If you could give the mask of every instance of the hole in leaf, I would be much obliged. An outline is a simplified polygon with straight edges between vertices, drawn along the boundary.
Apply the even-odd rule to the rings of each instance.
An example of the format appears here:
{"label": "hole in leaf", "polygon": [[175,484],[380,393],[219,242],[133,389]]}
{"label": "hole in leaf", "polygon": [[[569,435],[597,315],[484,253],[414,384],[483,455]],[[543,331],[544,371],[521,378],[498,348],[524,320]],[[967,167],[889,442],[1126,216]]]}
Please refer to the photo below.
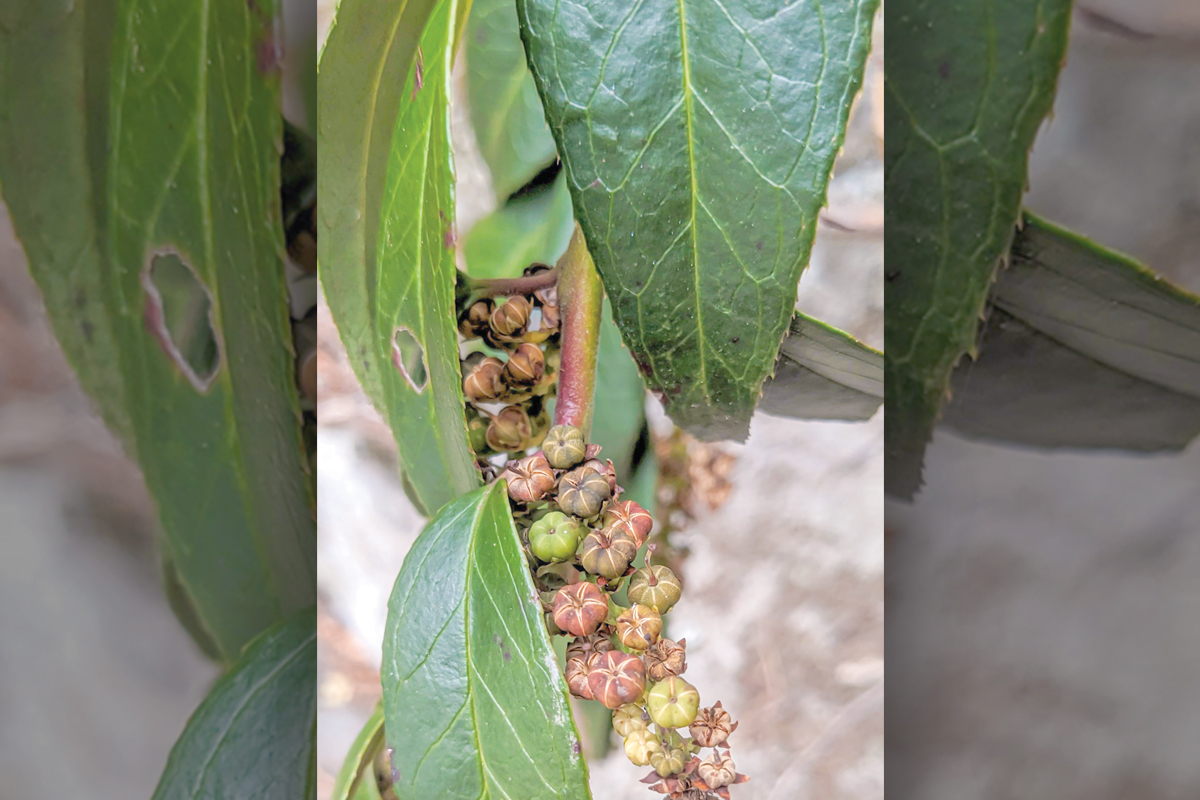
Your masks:
{"label": "hole in leaf", "polygon": [[423,391],[427,383],[427,371],[423,347],[408,329],[403,327],[396,329],[393,339],[392,356],[393,363],[413,389],[419,393]]}
{"label": "hole in leaf", "polygon": [[153,253],[142,276],[143,287],[146,293],[145,318],[148,329],[189,382],[200,392],[208,391],[219,368],[221,353],[212,322],[212,295],[188,263],[175,250],[160,250]]}

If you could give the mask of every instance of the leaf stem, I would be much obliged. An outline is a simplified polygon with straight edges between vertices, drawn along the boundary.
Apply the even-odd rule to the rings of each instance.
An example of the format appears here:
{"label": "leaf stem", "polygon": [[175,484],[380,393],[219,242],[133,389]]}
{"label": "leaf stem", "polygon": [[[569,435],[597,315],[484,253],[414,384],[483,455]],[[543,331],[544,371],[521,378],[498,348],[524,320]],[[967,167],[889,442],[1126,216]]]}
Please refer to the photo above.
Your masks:
{"label": "leaf stem", "polygon": [[597,359],[602,318],[603,288],[580,229],[577,223],[568,248],[556,266],[559,280],[557,294],[562,328],[560,369],[554,423],[578,426],[588,436],[592,422]]}
{"label": "leaf stem", "polygon": [[[559,271],[557,266],[535,274],[518,278],[478,279],[469,279],[469,291],[473,299],[490,297],[531,294],[536,291],[553,287],[558,279]],[[536,264],[532,266],[547,266]]]}

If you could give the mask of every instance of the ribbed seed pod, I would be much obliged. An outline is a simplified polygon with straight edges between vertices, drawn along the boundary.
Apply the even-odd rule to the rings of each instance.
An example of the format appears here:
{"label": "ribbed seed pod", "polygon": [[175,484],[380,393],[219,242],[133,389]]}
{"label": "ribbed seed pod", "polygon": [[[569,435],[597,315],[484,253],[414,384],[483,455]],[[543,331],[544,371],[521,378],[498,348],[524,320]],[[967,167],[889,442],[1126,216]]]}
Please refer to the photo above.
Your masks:
{"label": "ribbed seed pod", "polygon": [[650,764],[660,776],[667,777],[681,772],[687,762],[687,756],[682,748],[674,748],[669,750],[660,750],[650,756]]}
{"label": "ribbed seed pod", "polygon": [[666,565],[653,565],[637,570],[631,578],[628,591],[630,600],[652,607],[661,614],[666,613],[681,598],[682,588],[676,575]]}
{"label": "ribbed seed pod", "polygon": [[625,737],[635,730],[643,730],[647,729],[651,721],[649,716],[641,706],[631,703],[622,706],[614,711],[612,719],[613,728],[620,736]]}
{"label": "ribbed seed pod", "polygon": [[542,349],[534,343],[523,343],[511,354],[503,369],[503,379],[508,386],[519,389],[533,386],[541,379],[544,373],[544,355]]}
{"label": "ribbed seed pod", "polygon": [[583,461],[586,447],[582,431],[577,427],[569,425],[556,425],[548,431],[542,446],[543,451],[549,463],[556,469],[570,469]]}
{"label": "ribbed seed pod", "polygon": [[502,378],[504,363],[495,357],[485,357],[473,363],[468,363],[468,371],[463,383],[463,392],[467,399],[476,402],[486,402],[498,399],[504,391],[504,386]]}
{"label": "ribbed seed pod", "polygon": [[501,341],[513,341],[523,333],[528,325],[533,306],[525,296],[515,296],[510,298],[503,304],[494,309],[490,317],[489,324],[492,333]]}
{"label": "ribbed seed pod", "polygon": [[662,618],[656,611],[646,606],[636,603],[619,615],[616,622],[617,636],[623,645],[634,650],[645,650],[658,640],[662,627]]}
{"label": "ribbed seed pod", "polygon": [[602,590],[593,583],[584,581],[563,587],[555,594],[552,613],[554,622],[559,628],[576,636],[587,636],[593,633],[608,616],[608,604]]}
{"label": "ribbed seed pod", "polygon": [[604,513],[604,527],[619,527],[631,535],[640,547],[644,544],[650,533],[653,526],[653,518],[644,508],[634,501],[620,501],[613,503]]}
{"label": "ribbed seed pod", "polygon": [[670,676],[664,680],[653,685],[647,696],[647,707],[650,715],[657,725],[669,728],[687,727],[696,718],[699,707],[699,694],[691,684],[678,676]]}
{"label": "ribbed seed pod", "polygon": [[555,477],[552,469],[544,457],[539,453],[509,463],[499,477],[506,480],[509,495],[516,502],[526,504],[540,500],[554,487]]}
{"label": "ribbed seed pod", "polygon": [[641,658],[615,650],[597,655],[591,665],[588,678],[593,697],[607,707],[614,710],[625,704],[633,702],[640,698],[645,689],[645,671]]}
{"label": "ribbed seed pod", "polygon": [[713,747],[723,744],[737,727],[738,723],[732,721],[731,715],[722,708],[721,702],[717,702],[714,706],[700,709],[697,714],[696,719],[689,725],[689,730],[695,742],[703,747]]}
{"label": "ribbed seed pod", "polygon": [[649,730],[644,728],[633,730],[624,737],[624,749],[628,759],[636,766],[648,766],[651,762],[651,757],[660,750],[660,745],[657,739]]}
{"label": "ribbed seed pod", "polygon": [[524,409],[518,406],[509,406],[502,409],[493,419],[489,425],[486,437],[489,446],[497,452],[514,451],[523,449],[533,433],[533,424]]}
{"label": "ribbed seed pod", "polygon": [[567,646],[566,659],[577,658],[585,660],[594,653],[603,653],[612,650],[613,646],[609,638],[598,633],[583,637],[577,637]]}
{"label": "ribbed seed pod", "polygon": [[604,503],[611,497],[612,490],[607,480],[593,469],[584,466],[562,475],[557,496],[559,508],[566,513],[585,519],[599,515]]}
{"label": "ribbed seed pod", "polygon": [[647,649],[644,658],[648,676],[651,680],[657,682],[662,681],[669,677],[683,674],[686,670],[686,639],[681,639],[678,643],[666,638],[661,638]]}
{"label": "ribbed seed pod", "polygon": [[633,539],[622,530],[607,529],[593,530],[585,537],[579,552],[580,565],[590,573],[602,576],[612,581],[625,573],[637,552],[637,546]]}
{"label": "ribbed seed pod", "polygon": [[492,312],[492,301],[484,299],[472,304],[463,315],[459,322],[459,330],[465,338],[469,340],[481,337],[488,329],[490,316]]}
{"label": "ribbed seed pod", "polygon": [[565,671],[565,679],[571,694],[586,700],[594,699],[589,686],[588,679],[589,671],[586,658],[570,658],[566,660]]}
{"label": "ribbed seed pod", "polygon": [[574,518],[558,512],[551,512],[533,524],[528,533],[530,548],[535,556],[544,563],[557,563],[567,561],[574,556],[583,534],[584,527]]}

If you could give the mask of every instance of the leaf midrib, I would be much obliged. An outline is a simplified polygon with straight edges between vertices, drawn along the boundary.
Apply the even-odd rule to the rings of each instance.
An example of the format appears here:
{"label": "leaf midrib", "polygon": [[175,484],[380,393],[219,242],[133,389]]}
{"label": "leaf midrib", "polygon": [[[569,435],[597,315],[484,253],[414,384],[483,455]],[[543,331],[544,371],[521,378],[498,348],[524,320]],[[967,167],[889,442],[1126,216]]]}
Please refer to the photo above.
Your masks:
{"label": "leaf midrib", "polygon": [[684,112],[685,117],[690,183],[690,213],[689,224],[692,247],[692,272],[695,303],[697,336],[697,353],[699,360],[699,383],[703,390],[705,398],[711,401],[711,394],[708,382],[700,281],[696,208],[698,200],[697,171],[695,156],[694,127],[694,114],[692,96],[691,71],[689,58],[685,0],[677,0],[679,12]]}

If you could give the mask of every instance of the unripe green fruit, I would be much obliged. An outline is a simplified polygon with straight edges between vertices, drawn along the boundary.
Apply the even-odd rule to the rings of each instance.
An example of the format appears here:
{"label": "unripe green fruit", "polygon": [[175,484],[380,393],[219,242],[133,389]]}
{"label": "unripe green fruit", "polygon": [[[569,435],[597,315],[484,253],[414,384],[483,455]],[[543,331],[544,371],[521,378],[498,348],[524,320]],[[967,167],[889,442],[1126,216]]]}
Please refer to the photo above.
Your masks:
{"label": "unripe green fruit", "polygon": [[699,693],[689,682],[677,676],[670,676],[665,680],[655,684],[647,693],[647,705],[649,713],[654,722],[662,727],[673,728],[687,727],[696,717],[699,707]]}
{"label": "unripe green fruit", "polygon": [[632,731],[624,737],[624,749],[629,760],[636,766],[646,766],[651,763],[651,759],[655,754],[660,752],[661,747],[658,741],[650,731],[643,727]]}
{"label": "unripe green fruit", "polygon": [[662,614],[669,610],[681,597],[682,589],[679,581],[671,569],[663,565],[653,565],[647,568],[640,569],[632,576],[628,590],[629,600],[649,607]]}
{"label": "unripe green fruit", "polygon": [[687,760],[686,753],[680,748],[668,750],[660,750],[650,756],[650,764],[661,777],[666,777],[677,774],[682,771]]}
{"label": "unripe green fruit", "polygon": [[585,457],[586,447],[581,429],[570,425],[557,425],[549,430],[542,445],[542,451],[551,465],[556,469],[570,469],[583,461]]}
{"label": "unripe green fruit", "polygon": [[551,512],[533,524],[529,531],[530,549],[539,560],[548,563],[555,563],[569,560],[573,557],[581,539],[584,529],[578,521],[560,512]]}

